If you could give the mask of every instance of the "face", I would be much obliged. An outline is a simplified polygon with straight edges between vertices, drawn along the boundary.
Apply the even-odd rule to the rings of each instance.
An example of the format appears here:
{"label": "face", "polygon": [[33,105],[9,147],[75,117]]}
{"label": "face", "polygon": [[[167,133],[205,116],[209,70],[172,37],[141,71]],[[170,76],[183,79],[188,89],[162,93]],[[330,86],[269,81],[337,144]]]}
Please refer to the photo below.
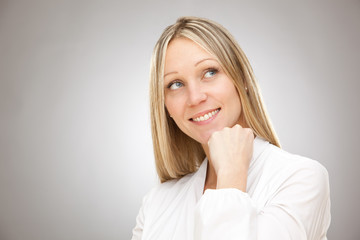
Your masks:
{"label": "face", "polygon": [[164,83],[165,105],[170,115],[181,130],[190,137],[202,144],[207,144],[208,140],[213,132],[221,130],[225,127],[232,127],[236,124],[243,126],[241,118],[241,105],[239,96],[235,87],[232,81],[224,72],[216,58],[194,42],[185,38],[176,38],[169,43],[165,58]]}

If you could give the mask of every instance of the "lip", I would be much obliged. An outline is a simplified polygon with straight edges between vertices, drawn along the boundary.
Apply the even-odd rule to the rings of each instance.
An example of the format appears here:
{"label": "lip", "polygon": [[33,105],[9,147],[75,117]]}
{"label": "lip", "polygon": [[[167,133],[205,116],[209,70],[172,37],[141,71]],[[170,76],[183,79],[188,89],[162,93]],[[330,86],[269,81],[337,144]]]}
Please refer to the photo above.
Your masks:
{"label": "lip", "polygon": [[[197,113],[198,114],[194,115],[194,117],[189,119],[189,121],[190,121],[195,124],[199,125],[203,125],[208,123],[215,119],[221,110],[221,108],[214,108],[216,109],[212,109]],[[211,112],[216,110],[220,110],[217,113],[208,119],[206,120],[197,122],[192,119],[194,119],[198,117],[202,116],[210,112]]]}
{"label": "lip", "polygon": [[219,109],[219,110],[222,108],[218,107],[220,108],[216,108],[203,111],[198,113],[189,119],[189,120],[194,121],[192,120],[198,117],[202,116],[208,113]]}

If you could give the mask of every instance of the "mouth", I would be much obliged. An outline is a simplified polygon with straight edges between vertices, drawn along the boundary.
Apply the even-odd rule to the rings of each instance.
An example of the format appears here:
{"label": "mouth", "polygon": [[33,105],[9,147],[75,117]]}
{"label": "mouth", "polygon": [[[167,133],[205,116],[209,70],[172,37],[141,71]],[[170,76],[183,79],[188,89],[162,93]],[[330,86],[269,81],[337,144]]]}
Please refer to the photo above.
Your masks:
{"label": "mouth", "polygon": [[199,113],[202,115],[199,115],[193,118],[191,118],[188,120],[195,122],[204,122],[212,118],[216,115],[218,114],[218,112],[222,109],[220,108],[216,108],[218,109],[211,110],[205,113]]}

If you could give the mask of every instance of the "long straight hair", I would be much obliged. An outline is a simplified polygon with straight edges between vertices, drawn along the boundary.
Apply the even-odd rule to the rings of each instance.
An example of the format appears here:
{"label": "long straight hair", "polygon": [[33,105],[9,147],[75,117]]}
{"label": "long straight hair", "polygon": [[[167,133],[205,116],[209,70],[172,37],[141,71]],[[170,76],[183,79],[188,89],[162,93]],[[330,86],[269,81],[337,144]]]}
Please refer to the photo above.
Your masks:
{"label": "long straight hair", "polygon": [[168,26],[164,31],[156,44],[152,55],[150,73],[150,93],[151,125],[155,162],[158,175],[161,182],[179,178],[185,175],[196,171],[206,156],[201,145],[201,144],[183,133],[169,115],[164,104],[164,70],[166,50],[170,41],[176,38],[186,38],[192,40],[211,54],[217,59],[227,75],[232,79],[240,97],[244,119],[246,123],[253,131],[258,136],[268,141],[272,144],[280,147],[280,144],[267,113],[252,69],[246,56],[230,33],[224,27],[217,23],[207,19],[195,17],[182,17],[177,20],[175,24]]}

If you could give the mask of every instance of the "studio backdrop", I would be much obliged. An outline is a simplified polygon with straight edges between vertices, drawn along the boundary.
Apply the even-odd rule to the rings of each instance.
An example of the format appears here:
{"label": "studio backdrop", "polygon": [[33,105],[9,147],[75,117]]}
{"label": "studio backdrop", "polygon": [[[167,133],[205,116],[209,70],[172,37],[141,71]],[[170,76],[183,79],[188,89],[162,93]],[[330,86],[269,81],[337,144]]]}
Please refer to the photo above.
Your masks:
{"label": "studio backdrop", "polygon": [[158,182],[155,169],[151,137],[148,87],[150,58],[156,41],[165,27],[175,22],[178,17],[188,15],[204,17],[217,21],[232,33],[249,58],[262,91],[266,106],[284,149],[316,160],[326,167],[330,175],[332,221],[328,234],[329,239],[360,240],[359,216],[360,178],[359,78],[360,60],[360,2],[355,0],[271,1],[212,0],[187,1],[129,1],[31,0],[0,0],[0,240],[110,240],[129,239],[143,196]]}

